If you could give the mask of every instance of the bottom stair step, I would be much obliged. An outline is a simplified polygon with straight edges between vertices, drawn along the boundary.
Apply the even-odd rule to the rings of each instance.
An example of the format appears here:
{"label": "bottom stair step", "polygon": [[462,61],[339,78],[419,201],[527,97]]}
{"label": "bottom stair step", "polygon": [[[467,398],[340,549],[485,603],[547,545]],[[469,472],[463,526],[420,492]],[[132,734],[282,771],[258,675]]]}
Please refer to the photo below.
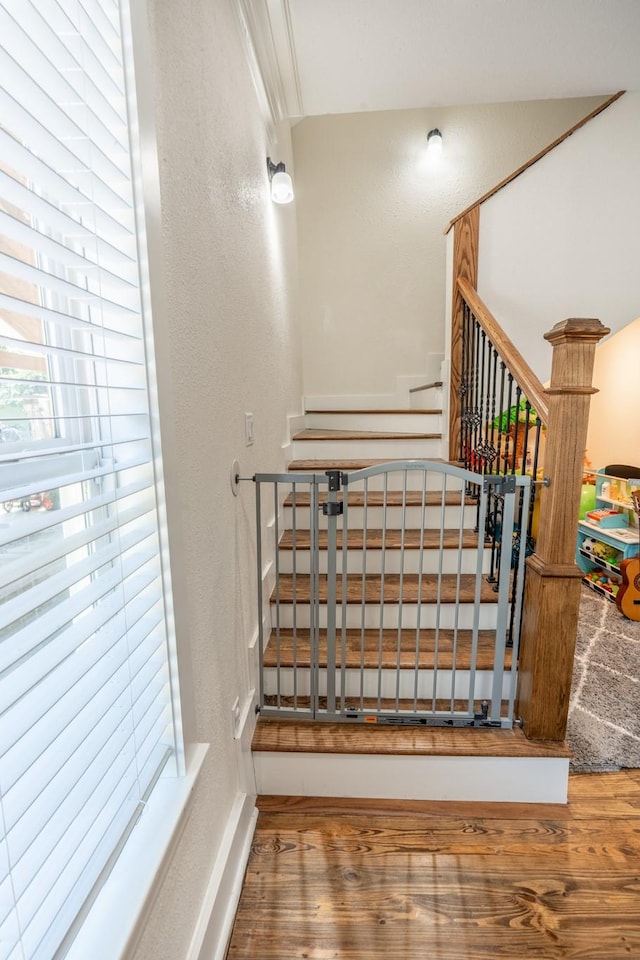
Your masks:
{"label": "bottom stair step", "polygon": [[570,753],[564,743],[529,741],[519,729],[397,727],[344,723],[259,719],[252,746],[258,794],[385,799],[566,803]]}

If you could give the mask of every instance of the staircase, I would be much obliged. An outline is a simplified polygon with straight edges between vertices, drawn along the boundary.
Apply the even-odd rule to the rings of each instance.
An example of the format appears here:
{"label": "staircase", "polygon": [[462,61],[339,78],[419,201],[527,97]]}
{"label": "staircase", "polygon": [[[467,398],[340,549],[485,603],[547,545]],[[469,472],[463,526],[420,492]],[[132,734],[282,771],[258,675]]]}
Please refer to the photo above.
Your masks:
{"label": "staircase", "polygon": [[[336,531],[339,572],[345,538],[348,546],[345,643],[335,650],[337,696],[360,722],[312,722],[292,715],[311,710],[313,693],[310,650],[311,606],[311,573],[308,493],[289,493],[282,506],[282,529],[278,526],[278,588],[271,591],[274,629],[265,648],[263,663],[264,704],[293,714],[286,719],[260,717],[254,737],[253,756],[259,793],[392,798],[565,802],[569,755],[562,744],[530,743],[518,729],[480,729],[391,725],[403,710],[464,711],[473,682],[473,710],[479,717],[496,690],[494,678],[497,592],[482,576],[476,646],[472,643],[478,557],[484,554],[483,571],[489,571],[489,554],[478,545],[476,501],[467,496],[459,482],[440,487],[429,479],[429,488],[391,478],[347,493],[348,532]],[[410,459],[437,460],[442,452],[440,384],[430,389],[433,402],[421,410],[307,410],[305,428],[292,437],[294,458],[288,469],[292,476],[333,470],[354,471],[383,462]],[[327,676],[326,582],[328,531],[321,528],[318,533],[320,624],[318,633],[319,703],[321,710],[333,692]],[[508,647],[499,658],[506,671],[497,696],[508,698],[512,651]],[[338,575],[337,590],[339,601],[343,584]]]}

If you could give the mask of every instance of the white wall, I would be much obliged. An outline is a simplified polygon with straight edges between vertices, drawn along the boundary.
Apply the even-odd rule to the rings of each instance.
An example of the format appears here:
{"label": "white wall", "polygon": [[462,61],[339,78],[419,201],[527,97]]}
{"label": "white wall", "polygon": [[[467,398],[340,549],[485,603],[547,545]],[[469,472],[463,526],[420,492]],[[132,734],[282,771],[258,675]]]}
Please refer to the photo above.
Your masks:
{"label": "white wall", "polygon": [[479,267],[478,291],[488,306],[543,382],[548,379],[552,352],[542,337],[556,322],[571,317],[596,317],[615,332],[638,316],[638,266],[640,262],[640,231],[637,224],[640,207],[640,177],[637,170],[640,153],[640,93],[628,93],[482,206],[480,220]]}
{"label": "white wall", "polygon": [[[166,327],[158,331],[159,346],[167,352],[173,397],[169,405],[164,381],[160,397],[164,421],[171,522],[180,528],[181,548],[171,557],[178,581],[177,608],[185,629],[178,641],[192,666],[192,681],[185,670],[182,695],[190,716],[188,736],[211,744],[192,802],[187,824],[135,953],[136,960],[185,960],[199,917],[199,912],[239,794],[254,789],[233,739],[231,708],[236,696],[244,703],[255,678],[250,677],[248,645],[256,630],[254,506],[254,485],[244,484],[237,499],[232,496],[229,477],[232,460],[238,458],[243,475],[282,468],[287,413],[300,412],[300,353],[295,304],[296,272],[295,207],[277,207],[269,200],[266,155],[290,161],[288,130],[279,131],[280,145],[269,145],[231,0],[149,0],[162,204],[162,242],[166,280]],[[255,445],[247,449],[244,442],[244,411],[254,412]]]}
{"label": "white wall", "polygon": [[616,462],[640,467],[640,420],[639,416],[640,318],[636,318],[633,322],[601,343],[596,351],[594,382],[600,391],[592,397],[587,445],[588,457],[596,469]]}
{"label": "white wall", "polygon": [[[424,374],[429,354],[444,353],[445,243],[443,232],[449,220],[596,106],[601,98],[382,112],[307,118],[293,129],[293,144],[296,169],[305,395],[394,394],[397,375]],[[440,163],[430,164],[425,158],[427,132],[436,125],[443,132],[444,146]]]}

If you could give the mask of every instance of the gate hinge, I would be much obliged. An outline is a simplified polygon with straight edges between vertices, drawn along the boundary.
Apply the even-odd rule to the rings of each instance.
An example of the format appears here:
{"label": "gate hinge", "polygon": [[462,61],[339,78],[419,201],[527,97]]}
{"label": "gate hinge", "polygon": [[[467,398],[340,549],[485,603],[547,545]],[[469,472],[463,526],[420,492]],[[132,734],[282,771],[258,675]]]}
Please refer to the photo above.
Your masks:
{"label": "gate hinge", "polygon": [[330,501],[324,503],[322,507],[323,515],[331,517],[334,516],[339,516],[343,514],[343,501],[335,502]]}
{"label": "gate hinge", "polygon": [[483,493],[493,493],[497,495],[502,495],[510,493],[515,493],[516,487],[516,475],[492,476],[485,476],[483,482]]}
{"label": "gate hinge", "polygon": [[341,471],[337,470],[330,470],[325,472],[328,479],[328,488],[329,492],[338,492],[341,488]]}

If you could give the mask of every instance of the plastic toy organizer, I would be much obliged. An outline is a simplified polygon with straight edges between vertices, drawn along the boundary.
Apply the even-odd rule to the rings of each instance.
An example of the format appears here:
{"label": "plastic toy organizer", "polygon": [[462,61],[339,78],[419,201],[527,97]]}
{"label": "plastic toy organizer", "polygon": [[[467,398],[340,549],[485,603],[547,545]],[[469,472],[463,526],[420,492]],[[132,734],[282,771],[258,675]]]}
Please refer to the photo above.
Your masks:
{"label": "plastic toy organizer", "polygon": [[640,490],[640,478],[627,480],[598,472],[595,476],[595,494],[593,507],[587,510],[578,525],[576,561],[583,573],[583,583],[609,600],[614,601],[621,583],[620,564],[623,560],[638,555],[640,551],[638,519],[633,509],[631,492]]}

